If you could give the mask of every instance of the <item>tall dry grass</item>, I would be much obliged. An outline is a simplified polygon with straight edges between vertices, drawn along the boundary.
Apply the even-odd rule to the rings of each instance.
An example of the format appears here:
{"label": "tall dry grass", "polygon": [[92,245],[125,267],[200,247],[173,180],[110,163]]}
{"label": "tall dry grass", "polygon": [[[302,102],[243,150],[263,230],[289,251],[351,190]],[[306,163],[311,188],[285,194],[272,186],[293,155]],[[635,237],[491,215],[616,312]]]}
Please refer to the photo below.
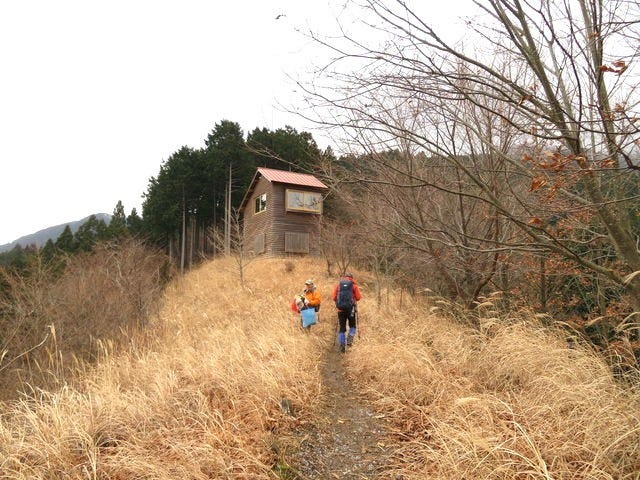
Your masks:
{"label": "tall dry grass", "polygon": [[[15,479],[38,478],[164,479],[273,478],[272,467],[277,461],[278,436],[300,422],[306,409],[317,401],[320,383],[318,366],[322,344],[317,337],[300,331],[297,319],[288,308],[292,296],[300,290],[305,279],[313,275],[316,264],[299,261],[290,273],[284,260],[257,261],[247,268],[246,289],[240,288],[238,276],[230,261],[220,260],[205,265],[173,283],[166,293],[160,313],[148,328],[154,335],[141,334],[130,339],[131,349],[125,353],[109,355],[74,388],[66,387],[54,392],[40,392],[31,398],[4,407],[0,433],[1,477]],[[280,407],[285,399],[297,412],[295,417]]]}
{"label": "tall dry grass", "polygon": [[[30,396],[3,406],[0,427],[0,474],[1,478],[198,479],[275,478],[281,439],[320,412],[322,379],[319,367],[333,341],[335,318],[328,296],[335,278],[326,278],[321,261],[262,259],[247,265],[246,288],[239,288],[239,278],[231,260],[212,261],[172,283],[165,294],[161,311],[143,332],[131,334],[128,351],[106,353],[81,381],[54,391],[36,391]],[[563,331],[541,326],[531,313],[489,312],[479,320],[449,319],[449,306],[404,301],[402,309],[389,294],[390,304],[377,308],[366,277],[358,276],[365,297],[360,306],[360,325],[355,347],[343,358],[355,388],[365,394],[388,423],[391,435],[379,442],[392,452],[392,465],[380,478],[493,479],[635,479],[640,471],[640,402],[637,389],[617,382],[602,358],[585,345],[568,348]],[[299,292],[307,277],[315,278],[323,294],[322,325],[309,335],[300,331],[296,316],[288,310],[292,294]],[[294,416],[280,406],[285,398],[295,408]]]}
{"label": "tall dry grass", "polygon": [[617,382],[604,359],[587,345],[567,346],[566,331],[541,326],[532,313],[488,312],[480,321],[480,329],[467,326],[478,321],[451,321],[442,313],[449,308],[443,303],[438,306],[415,304],[399,311],[391,305],[370,314],[375,326],[347,359],[353,381],[367,392],[393,427],[395,461],[391,473],[405,479],[435,478],[440,479],[640,479],[640,399],[638,386]]}
{"label": "tall dry grass", "polygon": [[131,240],[116,244],[101,244],[94,251],[69,257],[61,275],[49,266],[36,262],[24,275],[9,275],[4,277],[9,289],[9,295],[0,302],[0,350],[3,354],[0,363],[0,400],[15,398],[24,387],[48,389],[69,383],[87,362],[93,361],[103,352],[127,341],[132,332],[140,330],[157,307],[165,283],[166,257],[135,240]]}

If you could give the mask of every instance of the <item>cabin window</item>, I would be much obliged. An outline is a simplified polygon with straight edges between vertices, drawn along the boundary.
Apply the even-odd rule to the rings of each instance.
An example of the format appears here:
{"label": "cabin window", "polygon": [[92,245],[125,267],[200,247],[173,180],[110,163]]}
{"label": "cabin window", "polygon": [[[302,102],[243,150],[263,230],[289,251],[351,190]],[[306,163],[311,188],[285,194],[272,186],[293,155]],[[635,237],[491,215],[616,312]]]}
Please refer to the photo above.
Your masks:
{"label": "cabin window", "polygon": [[322,195],[317,192],[312,192],[286,189],[286,207],[287,211],[293,211],[315,213],[322,213]]}
{"label": "cabin window", "polygon": [[260,195],[255,198],[255,213],[259,213],[266,210],[267,204],[267,194],[265,193]]}

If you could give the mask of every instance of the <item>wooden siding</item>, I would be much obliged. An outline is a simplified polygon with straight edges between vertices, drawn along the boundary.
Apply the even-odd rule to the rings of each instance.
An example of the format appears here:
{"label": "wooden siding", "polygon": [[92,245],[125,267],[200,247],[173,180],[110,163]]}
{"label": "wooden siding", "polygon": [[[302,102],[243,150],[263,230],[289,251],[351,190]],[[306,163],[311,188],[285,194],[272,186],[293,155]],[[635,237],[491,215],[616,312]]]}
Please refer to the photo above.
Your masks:
{"label": "wooden siding", "polygon": [[[274,210],[272,228],[271,248],[270,253],[274,255],[285,255],[291,253],[286,251],[285,246],[285,233],[308,233],[309,255],[320,256],[319,245],[319,214],[286,211],[286,204],[285,193],[287,188],[293,188],[285,184],[273,184],[274,200],[273,204]],[[303,188],[307,191],[321,191],[317,189]]]}
{"label": "wooden siding", "polygon": [[258,232],[260,233],[256,233],[253,237],[253,252],[256,254],[260,254],[265,253],[265,236],[264,232]]}
{"label": "wooden siding", "polygon": [[[262,252],[254,251],[256,253],[266,253],[268,249],[268,232],[272,223],[273,207],[272,209],[273,195],[271,188],[271,183],[260,177],[249,201],[248,200],[243,215],[244,226],[246,238],[246,244],[253,250],[256,246],[256,236],[263,236],[263,247]],[[265,193],[267,194],[267,203],[266,210],[255,214],[255,204],[256,198]]]}
{"label": "wooden siding", "polygon": [[296,232],[285,232],[285,253],[309,253],[309,239],[310,235],[306,232],[302,233]]}

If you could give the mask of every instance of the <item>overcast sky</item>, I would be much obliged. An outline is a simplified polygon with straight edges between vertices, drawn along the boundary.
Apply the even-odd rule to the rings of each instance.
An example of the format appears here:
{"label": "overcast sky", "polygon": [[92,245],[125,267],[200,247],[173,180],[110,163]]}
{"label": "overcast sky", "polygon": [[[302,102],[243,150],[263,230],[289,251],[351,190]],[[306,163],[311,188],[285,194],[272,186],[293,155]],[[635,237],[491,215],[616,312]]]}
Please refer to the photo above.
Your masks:
{"label": "overcast sky", "polygon": [[[226,119],[238,122],[246,133],[257,127],[278,128],[288,125],[312,132],[323,149],[328,144],[297,116],[284,113],[278,105],[293,106],[299,97],[288,76],[298,77],[311,69],[312,60],[318,61],[317,50],[295,30],[329,31],[336,16],[340,16],[340,3],[327,0],[233,1],[197,0],[0,0],[0,245],[47,227],[77,220],[97,212],[111,213],[120,199],[128,215],[134,206],[141,215],[141,195],[146,190],[149,178],[156,175],[162,162],[183,145],[199,149],[217,122]],[[433,15],[453,15],[458,1],[447,2],[442,13],[433,10]]]}

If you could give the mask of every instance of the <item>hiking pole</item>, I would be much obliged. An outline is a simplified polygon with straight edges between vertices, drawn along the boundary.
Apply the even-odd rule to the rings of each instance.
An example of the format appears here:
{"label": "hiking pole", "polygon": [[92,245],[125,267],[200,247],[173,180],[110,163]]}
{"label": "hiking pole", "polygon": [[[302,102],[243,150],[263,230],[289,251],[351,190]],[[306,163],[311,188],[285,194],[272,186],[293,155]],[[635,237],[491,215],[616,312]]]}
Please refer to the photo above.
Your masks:
{"label": "hiking pole", "polygon": [[356,334],[359,340],[361,340],[360,323],[360,319],[357,305],[357,301],[354,305],[354,317],[356,330]]}

